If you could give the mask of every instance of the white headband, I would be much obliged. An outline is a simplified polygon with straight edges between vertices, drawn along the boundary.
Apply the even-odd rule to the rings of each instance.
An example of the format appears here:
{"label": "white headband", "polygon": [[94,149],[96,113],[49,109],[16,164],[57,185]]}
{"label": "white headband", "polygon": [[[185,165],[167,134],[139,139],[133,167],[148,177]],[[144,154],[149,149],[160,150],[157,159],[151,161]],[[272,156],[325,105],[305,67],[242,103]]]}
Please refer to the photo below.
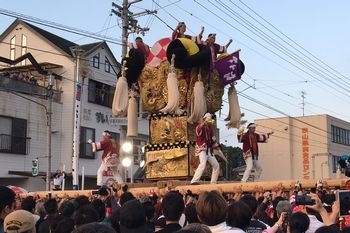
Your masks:
{"label": "white headband", "polygon": [[257,126],[253,123],[249,125],[248,128],[255,128]]}
{"label": "white headband", "polygon": [[102,136],[110,136],[110,133],[104,131],[102,134]]}

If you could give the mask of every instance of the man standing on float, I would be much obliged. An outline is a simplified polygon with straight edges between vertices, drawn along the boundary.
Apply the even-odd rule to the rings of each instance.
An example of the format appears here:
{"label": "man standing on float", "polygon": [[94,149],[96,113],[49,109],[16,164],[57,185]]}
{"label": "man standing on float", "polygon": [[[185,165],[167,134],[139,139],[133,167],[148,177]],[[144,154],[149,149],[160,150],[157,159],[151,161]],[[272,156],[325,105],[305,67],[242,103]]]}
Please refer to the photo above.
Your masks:
{"label": "man standing on float", "polygon": [[263,169],[262,168],[258,159],[259,152],[258,149],[258,143],[262,143],[267,142],[269,137],[273,132],[272,132],[265,134],[259,134],[255,132],[256,126],[254,123],[250,123],[247,127],[248,129],[246,133],[244,133],[244,127],[240,128],[237,135],[238,139],[238,141],[243,143],[243,157],[245,161],[246,165],[246,168],[241,181],[246,183],[248,179],[253,168],[255,169],[255,175],[254,179],[255,181],[259,180],[260,177]]}
{"label": "man standing on float", "polygon": [[214,132],[212,128],[214,122],[210,113],[206,113],[197,125],[195,130],[196,136],[195,155],[199,157],[200,162],[191,181],[191,185],[199,184],[199,181],[205,169],[207,162],[209,162],[212,167],[211,183],[216,183],[219,175],[220,167],[218,162],[214,154],[213,155],[213,150],[219,148],[219,144],[217,143],[216,138]]}
{"label": "man standing on float", "polygon": [[122,177],[119,173],[118,167],[120,163],[119,158],[120,145],[119,144],[116,140],[111,138],[110,131],[106,130],[102,133],[103,139],[99,142],[93,142],[89,139],[89,143],[91,143],[93,152],[99,151],[103,151],[101,164],[97,172],[97,186],[103,186],[104,184],[102,183],[103,173],[109,169],[112,171],[114,179],[119,183],[123,183]]}

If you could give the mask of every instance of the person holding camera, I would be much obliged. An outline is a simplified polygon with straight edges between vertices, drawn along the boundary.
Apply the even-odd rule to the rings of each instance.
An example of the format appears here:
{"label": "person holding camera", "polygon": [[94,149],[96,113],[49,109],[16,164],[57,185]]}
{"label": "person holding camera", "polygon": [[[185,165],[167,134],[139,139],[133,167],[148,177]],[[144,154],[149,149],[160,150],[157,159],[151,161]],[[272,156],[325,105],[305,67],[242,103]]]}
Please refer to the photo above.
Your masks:
{"label": "person holding camera", "polygon": [[[288,216],[287,212],[282,212],[277,222],[269,228],[266,229],[261,232],[264,233],[272,233],[281,232],[285,232],[284,229],[285,224],[286,226],[287,216]],[[288,231],[286,232],[292,232],[290,231],[286,230]],[[301,230],[300,232],[302,232]]]}
{"label": "person holding camera", "polygon": [[[335,201],[332,206],[332,210],[331,214],[328,213],[318,195],[314,193],[298,195],[296,197],[296,205],[302,206],[300,211],[304,213],[309,217],[310,221],[309,227],[306,233],[313,233],[319,228],[323,226],[330,226],[336,223],[339,213],[339,202]],[[318,218],[322,218],[321,222]]]}
{"label": "person holding camera", "polygon": [[258,159],[259,153],[258,147],[258,143],[265,143],[267,142],[269,137],[273,132],[272,132],[265,134],[259,134],[255,132],[256,126],[254,123],[250,123],[247,127],[248,129],[246,133],[244,133],[244,128],[239,129],[237,136],[239,142],[243,143],[243,157],[245,161],[246,165],[246,168],[241,181],[246,183],[248,179],[253,168],[255,169],[255,175],[254,180],[259,180],[261,174],[263,169],[262,168]]}

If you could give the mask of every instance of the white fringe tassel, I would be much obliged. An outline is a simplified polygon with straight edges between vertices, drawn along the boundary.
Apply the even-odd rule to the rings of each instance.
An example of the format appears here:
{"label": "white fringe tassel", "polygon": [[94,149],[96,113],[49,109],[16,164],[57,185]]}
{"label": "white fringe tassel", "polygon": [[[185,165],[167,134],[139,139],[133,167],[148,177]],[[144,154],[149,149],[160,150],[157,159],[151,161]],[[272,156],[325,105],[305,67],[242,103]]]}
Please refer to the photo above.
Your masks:
{"label": "white fringe tassel", "polygon": [[164,108],[160,110],[160,112],[165,113],[174,113],[179,115],[183,113],[183,112],[184,111],[179,108],[179,103],[180,95],[178,87],[178,81],[175,70],[174,65],[174,61],[175,55],[172,56],[171,65],[171,70],[169,74],[168,75],[167,82],[168,96],[168,100],[167,104]]}
{"label": "white fringe tassel", "polygon": [[125,116],[127,110],[128,100],[128,86],[126,76],[126,72],[127,68],[126,66],[126,62],[124,59],[121,69],[121,74],[123,74],[119,78],[117,82],[113,100],[112,107],[112,114],[115,116]]}
{"label": "white fringe tassel", "polygon": [[114,95],[112,106],[112,114],[115,116],[125,116],[127,110],[128,102],[128,86],[126,78],[123,76],[122,76],[118,79]]}
{"label": "white fringe tassel", "polygon": [[226,125],[228,129],[233,128],[239,129],[241,125],[245,124],[247,122],[243,120],[240,119],[245,115],[241,113],[239,104],[238,99],[237,92],[234,86],[235,85],[231,85],[228,92],[229,110],[229,114],[225,121],[230,121],[226,123]]}
{"label": "white fringe tassel", "polygon": [[192,124],[198,122],[203,116],[207,111],[206,99],[204,93],[205,91],[203,82],[200,80],[198,81],[196,81],[193,91],[193,97],[191,105],[191,114],[188,119],[188,122]]}
{"label": "white fringe tassel", "polygon": [[136,137],[138,134],[138,126],[137,107],[137,102],[135,98],[134,94],[131,94],[128,102],[127,119],[128,120],[127,127],[127,137]]}

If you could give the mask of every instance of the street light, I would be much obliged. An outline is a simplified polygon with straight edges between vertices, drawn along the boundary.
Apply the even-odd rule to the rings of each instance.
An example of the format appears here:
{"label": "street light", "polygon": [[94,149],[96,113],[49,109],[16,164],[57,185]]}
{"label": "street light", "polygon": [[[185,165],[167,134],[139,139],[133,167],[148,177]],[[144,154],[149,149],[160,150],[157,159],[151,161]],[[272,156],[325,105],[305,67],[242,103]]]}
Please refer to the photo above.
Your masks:
{"label": "street light", "polygon": [[132,143],[128,141],[127,141],[123,143],[122,146],[122,150],[127,153],[130,153],[132,151],[133,147]]}
{"label": "street light", "polygon": [[127,172],[129,167],[131,168],[130,175],[130,183],[133,183],[133,162],[131,158],[130,157],[130,153],[131,153],[133,148],[133,144],[129,141],[127,141],[122,144],[122,151],[126,153],[128,155],[122,159],[122,165],[125,169],[125,180],[126,182],[128,175],[127,177]]}
{"label": "street light", "polygon": [[[139,165],[142,168],[145,164],[145,158],[144,156],[145,146],[140,145],[138,144],[134,145],[131,141],[127,141],[122,144],[121,148],[124,153],[125,151],[125,155],[122,160],[122,164],[126,171],[127,168],[130,167],[130,175],[131,183],[135,182],[134,181],[134,180],[135,175],[137,179],[138,176],[140,171],[138,170],[138,166],[135,169],[135,165]],[[137,148],[137,153],[135,153],[135,150],[133,150]]]}

